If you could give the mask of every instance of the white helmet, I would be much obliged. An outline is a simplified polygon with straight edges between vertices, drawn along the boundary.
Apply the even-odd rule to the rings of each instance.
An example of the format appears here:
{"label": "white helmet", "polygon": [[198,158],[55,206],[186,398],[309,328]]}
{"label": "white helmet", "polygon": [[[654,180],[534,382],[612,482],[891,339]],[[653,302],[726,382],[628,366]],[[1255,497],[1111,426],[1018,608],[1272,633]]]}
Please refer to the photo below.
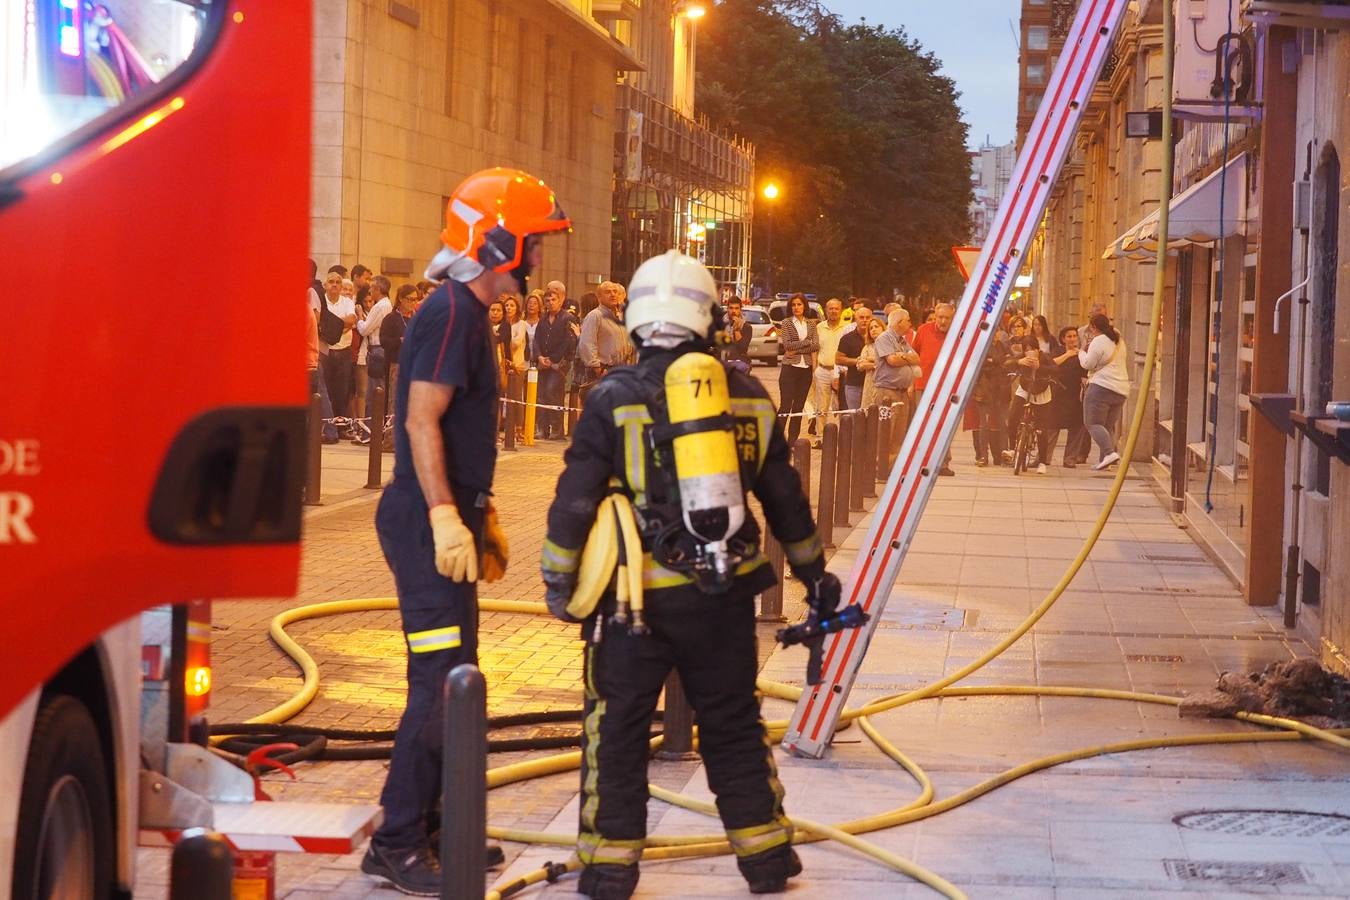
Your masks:
{"label": "white helmet", "polygon": [[705,266],[698,260],[672,249],[643,263],[635,272],[628,288],[625,324],[631,335],[644,326],[671,325],[686,329],[699,338],[707,338],[712,326],[712,312],[718,293],[716,282]]}

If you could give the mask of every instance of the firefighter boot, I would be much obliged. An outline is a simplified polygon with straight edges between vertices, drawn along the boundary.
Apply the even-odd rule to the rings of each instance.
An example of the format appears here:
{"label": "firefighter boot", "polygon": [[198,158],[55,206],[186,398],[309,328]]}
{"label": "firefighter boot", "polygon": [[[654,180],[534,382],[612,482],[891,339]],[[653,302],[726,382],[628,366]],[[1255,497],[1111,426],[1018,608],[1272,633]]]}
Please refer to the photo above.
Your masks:
{"label": "firefighter boot", "polygon": [[782,893],[786,891],[788,879],[802,873],[802,867],[799,857],[790,846],[784,845],[759,853],[738,859],[737,864],[740,871],[747,881],[752,894]]}
{"label": "firefighter boot", "polygon": [[372,841],[360,866],[363,873],[385,880],[402,893],[414,896],[437,897],[441,892],[441,869],[436,855],[426,846],[398,850],[380,847]]}
{"label": "firefighter boot", "polygon": [[639,870],[637,865],[603,864],[585,866],[582,871],[576,892],[595,900],[627,900],[634,894],[639,878]]}

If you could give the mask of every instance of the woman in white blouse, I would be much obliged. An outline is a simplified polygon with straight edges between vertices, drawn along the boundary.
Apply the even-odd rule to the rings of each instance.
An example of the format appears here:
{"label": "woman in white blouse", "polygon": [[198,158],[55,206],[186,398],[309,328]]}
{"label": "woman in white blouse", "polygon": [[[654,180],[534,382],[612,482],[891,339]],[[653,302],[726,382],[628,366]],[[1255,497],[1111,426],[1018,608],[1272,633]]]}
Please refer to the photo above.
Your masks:
{"label": "woman in white blouse", "polygon": [[1115,448],[1113,432],[1118,423],[1130,390],[1127,349],[1124,341],[1105,315],[1098,314],[1091,317],[1088,328],[1089,343],[1086,349],[1079,351],[1080,363],[1088,374],[1088,383],[1083,402],[1085,427],[1099,449],[1100,459],[1094,468],[1098,470],[1104,469],[1121,459]]}
{"label": "woman in white blouse", "polygon": [[819,346],[815,323],[806,319],[806,300],[802,294],[796,294],[789,301],[789,316],[779,324],[780,341],[784,354],[780,370],[780,403],[778,413],[780,417],[789,416],[785,424],[789,445],[795,442],[801,430],[801,413],[812,384]]}

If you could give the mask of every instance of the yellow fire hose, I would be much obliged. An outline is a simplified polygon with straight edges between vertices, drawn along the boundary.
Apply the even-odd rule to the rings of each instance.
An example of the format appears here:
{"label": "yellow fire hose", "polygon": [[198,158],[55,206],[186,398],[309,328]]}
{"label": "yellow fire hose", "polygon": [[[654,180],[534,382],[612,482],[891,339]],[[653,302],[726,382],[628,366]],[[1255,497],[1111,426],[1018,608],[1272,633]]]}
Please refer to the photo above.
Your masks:
{"label": "yellow fire hose", "polygon": [[[831,839],[933,888],[948,898],[965,898],[961,889],[915,863],[859,839],[859,835],[917,821],[947,812],[1024,776],[1059,765],[1096,756],[1159,748],[1316,739],[1342,749],[1350,749],[1350,729],[1331,731],[1272,716],[1238,713],[1239,720],[1279,731],[1227,732],[1135,740],[1068,751],[1025,762],[939,801],[925,771],[879,733],[869,717],[925,699],[982,696],[1074,697],[1178,706],[1180,698],[1131,691],[1032,685],[961,687],[953,686],[1003,653],[1029,631],[1063,594],[1088,558],[1113,511],[1124,484],[1144,420],[1146,395],[1155,367],[1165,279],[1165,254],[1157,263],[1148,344],[1141,385],[1119,467],[1102,510],[1076,557],[1048,595],[1022,623],[981,657],[958,671],[923,687],[845,710],[841,722],[855,721],[878,749],[905,769],[921,789],[916,799],[899,808],[834,825],[794,818],[799,843]],[[394,597],[316,603],[283,612],[270,623],[269,636],[300,666],[304,684],[293,698],[248,721],[258,723],[281,723],[295,716],[313,700],[320,686],[316,661],[284,630],[296,621],[350,612],[397,609]],[[732,850],[722,834],[649,837],[643,859],[658,860],[726,854]],[[582,755],[575,751],[490,769],[487,774],[488,789],[579,769]],[[1164,67],[1164,172],[1171,171],[1171,19],[1165,16]],[[489,826],[493,839],[572,847],[576,837]],[[479,605],[483,611],[548,615],[543,603],[483,599]],[[497,900],[551,877],[549,869],[539,869],[487,893],[488,900]],[[716,815],[713,805],[652,786],[651,795],[659,800],[708,815]],[[757,684],[763,695],[795,702],[802,689],[761,679]],[[1166,246],[1171,181],[1165,177],[1159,224],[1159,247]],[[767,722],[768,733],[777,739],[786,730],[787,721]],[[574,857],[565,866],[575,872],[580,865]],[[526,425],[527,444],[533,431]]]}

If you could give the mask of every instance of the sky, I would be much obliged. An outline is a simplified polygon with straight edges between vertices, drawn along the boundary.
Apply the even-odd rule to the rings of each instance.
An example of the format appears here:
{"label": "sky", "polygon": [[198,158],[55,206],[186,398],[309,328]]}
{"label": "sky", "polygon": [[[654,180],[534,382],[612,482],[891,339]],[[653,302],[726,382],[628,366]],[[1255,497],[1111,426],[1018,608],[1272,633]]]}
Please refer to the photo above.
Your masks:
{"label": "sky", "polygon": [[972,150],[984,142],[987,135],[995,145],[1007,143],[1015,137],[1018,72],[1016,39],[1013,32],[1020,15],[1021,0],[823,0],[822,5],[850,23],[864,17],[868,23],[904,28],[908,34],[944,62],[944,73],[955,80],[965,120],[969,126],[968,142]]}

